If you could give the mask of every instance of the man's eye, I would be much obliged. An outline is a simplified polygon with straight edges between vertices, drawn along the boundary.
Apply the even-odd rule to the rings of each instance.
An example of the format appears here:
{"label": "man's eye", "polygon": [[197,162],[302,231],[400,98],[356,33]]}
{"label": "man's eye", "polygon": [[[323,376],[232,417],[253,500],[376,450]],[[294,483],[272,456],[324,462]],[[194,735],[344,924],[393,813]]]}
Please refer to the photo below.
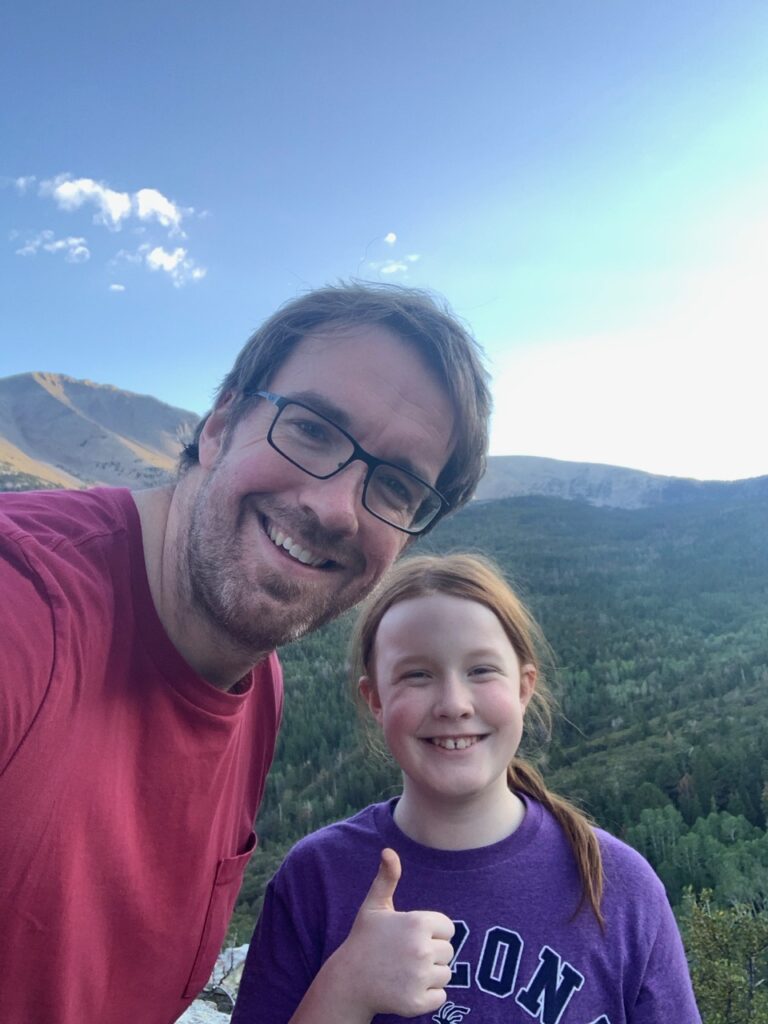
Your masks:
{"label": "man's eye", "polygon": [[405,479],[393,472],[387,472],[379,471],[376,477],[377,488],[382,498],[395,508],[412,510],[417,507],[419,500],[414,488],[409,486]]}
{"label": "man's eye", "polygon": [[331,432],[325,425],[316,420],[296,418],[286,422],[285,426],[292,434],[296,440],[315,443],[328,443]]}

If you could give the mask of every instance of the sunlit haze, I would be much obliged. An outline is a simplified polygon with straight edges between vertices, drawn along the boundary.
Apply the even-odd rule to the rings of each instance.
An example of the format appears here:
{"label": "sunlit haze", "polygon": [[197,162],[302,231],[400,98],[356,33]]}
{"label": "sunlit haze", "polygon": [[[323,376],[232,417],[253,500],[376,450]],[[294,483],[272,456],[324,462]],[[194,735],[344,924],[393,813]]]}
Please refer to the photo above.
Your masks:
{"label": "sunlit haze", "polygon": [[281,303],[311,287],[354,277],[434,289],[473,329],[488,354],[495,394],[492,452],[608,463],[673,475],[728,480],[768,473],[764,424],[768,295],[768,5],[762,2],[525,2],[518,0],[368,4],[267,3],[122,5],[85,0],[74,7],[12,0],[0,18],[3,153],[0,165],[0,376],[42,369],[116,385],[201,413],[249,332]]}

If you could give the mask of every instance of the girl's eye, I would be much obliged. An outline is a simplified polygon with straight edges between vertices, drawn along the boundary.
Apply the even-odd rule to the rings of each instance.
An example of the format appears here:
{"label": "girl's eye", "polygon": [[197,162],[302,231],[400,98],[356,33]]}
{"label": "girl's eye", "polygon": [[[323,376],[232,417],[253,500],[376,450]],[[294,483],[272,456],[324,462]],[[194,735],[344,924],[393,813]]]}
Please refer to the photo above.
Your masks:
{"label": "girl's eye", "polygon": [[488,665],[474,666],[470,671],[470,675],[477,677],[481,677],[495,674],[499,671],[494,666]]}

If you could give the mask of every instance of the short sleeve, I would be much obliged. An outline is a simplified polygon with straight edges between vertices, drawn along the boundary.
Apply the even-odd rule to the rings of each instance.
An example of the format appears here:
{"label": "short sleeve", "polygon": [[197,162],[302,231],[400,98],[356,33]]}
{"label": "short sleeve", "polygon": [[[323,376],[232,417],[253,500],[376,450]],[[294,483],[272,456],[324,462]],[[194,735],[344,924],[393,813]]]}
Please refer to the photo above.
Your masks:
{"label": "short sleeve", "polygon": [[308,948],[284,899],[279,890],[279,875],[269,883],[266,891],[261,915],[254,931],[244,967],[236,1005],[231,1020],[231,1024],[287,1024],[301,1001],[320,967],[316,957]]}
{"label": "short sleeve", "polygon": [[49,687],[54,659],[54,634],[53,617],[48,595],[41,579],[27,559],[22,549],[7,538],[0,538],[0,774],[4,770],[32,724]]}
{"label": "short sleeve", "polygon": [[650,953],[635,1005],[628,1019],[633,1024],[657,1024],[661,1021],[673,1021],[677,1024],[701,1024],[701,1018],[696,1005],[684,948],[676,922],[665,896],[662,896],[659,926]]}

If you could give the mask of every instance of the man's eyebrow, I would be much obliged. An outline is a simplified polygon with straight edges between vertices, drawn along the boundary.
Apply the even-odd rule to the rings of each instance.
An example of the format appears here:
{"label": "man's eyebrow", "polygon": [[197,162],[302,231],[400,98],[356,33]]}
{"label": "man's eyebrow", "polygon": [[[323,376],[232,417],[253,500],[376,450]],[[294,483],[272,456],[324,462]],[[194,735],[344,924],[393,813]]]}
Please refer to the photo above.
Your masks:
{"label": "man's eyebrow", "polygon": [[314,391],[308,390],[288,393],[283,396],[288,400],[304,403],[314,411],[317,412],[331,420],[337,425],[350,432],[351,422],[347,413],[340,407],[323,395]]}
{"label": "man's eyebrow", "polygon": [[[340,407],[320,393],[309,390],[287,393],[283,396],[290,400],[306,404],[314,411],[326,417],[345,430],[354,437],[353,425],[348,414]],[[402,469],[428,483],[426,475],[408,456],[391,459],[380,458],[382,461]],[[374,458],[379,459],[380,457],[369,452]]]}

